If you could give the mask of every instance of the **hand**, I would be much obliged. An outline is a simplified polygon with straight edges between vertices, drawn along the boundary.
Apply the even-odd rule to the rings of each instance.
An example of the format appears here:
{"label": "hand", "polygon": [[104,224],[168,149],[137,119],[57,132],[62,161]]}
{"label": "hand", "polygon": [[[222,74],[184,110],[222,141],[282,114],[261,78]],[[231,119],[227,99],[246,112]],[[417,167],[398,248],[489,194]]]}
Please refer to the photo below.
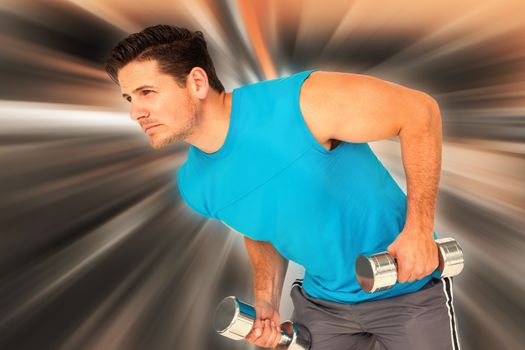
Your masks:
{"label": "hand", "polygon": [[254,306],[256,311],[256,318],[251,331],[245,338],[247,341],[261,347],[275,348],[278,344],[281,338],[281,330],[279,326],[280,322],[279,318],[280,318],[279,314],[271,303],[264,301],[257,301]]}
{"label": "hand", "polygon": [[437,245],[433,237],[433,232],[422,232],[416,229],[405,226],[403,230],[396,239],[387,249],[389,253],[397,262],[397,279],[399,283],[410,282],[421,279],[433,273],[438,266],[439,262],[438,249]]}

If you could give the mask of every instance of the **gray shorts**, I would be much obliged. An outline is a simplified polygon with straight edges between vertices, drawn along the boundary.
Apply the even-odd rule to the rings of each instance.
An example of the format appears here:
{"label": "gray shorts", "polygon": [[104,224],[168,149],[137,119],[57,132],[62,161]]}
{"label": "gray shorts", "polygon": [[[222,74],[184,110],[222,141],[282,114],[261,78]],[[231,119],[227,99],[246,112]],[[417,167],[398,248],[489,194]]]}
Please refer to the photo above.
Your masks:
{"label": "gray shorts", "polygon": [[460,350],[453,304],[452,281],[451,277],[442,279],[431,279],[420,291],[386,299],[352,304],[342,304],[315,298],[308,295],[302,287],[302,280],[296,280],[292,286],[291,295],[294,306],[292,320],[306,326],[310,331],[312,338],[311,350],[349,350],[353,349],[374,350],[378,349],[399,350]]}

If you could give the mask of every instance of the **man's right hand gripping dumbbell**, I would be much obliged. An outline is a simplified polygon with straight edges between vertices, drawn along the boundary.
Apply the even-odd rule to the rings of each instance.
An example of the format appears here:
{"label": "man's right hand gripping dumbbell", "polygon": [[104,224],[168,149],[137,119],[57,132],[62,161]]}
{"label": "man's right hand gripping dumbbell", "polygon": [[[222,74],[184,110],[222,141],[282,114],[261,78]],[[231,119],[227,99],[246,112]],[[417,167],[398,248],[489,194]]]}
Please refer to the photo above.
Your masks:
{"label": "man's right hand gripping dumbbell", "polygon": [[275,249],[271,243],[253,240],[245,236],[244,239],[248,254],[252,263],[253,271],[254,287],[256,318],[253,328],[245,339],[249,342],[262,347],[275,348],[281,338],[279,307],[280,300],[284,279],[288,265],[288,260],[284,259]]}
{"label": "man's right hand gripping dumbbell", "polygon": [[261,347],[272,348],[276,347],[281,339],[280,318],[278,311],[277,312],[278,306],[275,306],[272,302],[265,300],[257,300],[254,306],[256,313],[256,319],[253,327],[249,334],[244,338],[249,342]]}
{"label": "man's right hand gripping dumbbell", "polygon": [[247,250],[253,265],[254,275],[254,293],[256,301],[253,305],[244,302],[233,296],[227,297],[217,306],[214,319],[215,328],[219,334],[234,340],[239,340],[243,339],[260,347],[271,348],[278,350],[310,350],[311,336],[307,328],[290,320],[280,323],[279,306],[284,278],[289,262],[281,256],[269,242],[255,241],[245,237]]}

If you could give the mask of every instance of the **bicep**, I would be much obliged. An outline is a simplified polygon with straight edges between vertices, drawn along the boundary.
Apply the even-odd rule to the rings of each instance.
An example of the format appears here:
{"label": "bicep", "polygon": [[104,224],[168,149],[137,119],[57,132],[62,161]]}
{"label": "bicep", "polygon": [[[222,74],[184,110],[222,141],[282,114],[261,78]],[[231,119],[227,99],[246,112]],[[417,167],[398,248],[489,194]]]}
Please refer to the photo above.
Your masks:
{"label": "bicep", "polygon": [[308,120],[312,128],[318,129],[318,134],[324,135],[326,139],[334,139],[349,142],[369,142],[389,138],[397,135],[404,126],[410,123],[424,123],[430,114],[431,106],[433,102],[432,98],[425,93],[390,82],[373,77],[359,74],[331,72],[320,72],[312,74],[305,82],[302,89],[300,102],[304,117]]}

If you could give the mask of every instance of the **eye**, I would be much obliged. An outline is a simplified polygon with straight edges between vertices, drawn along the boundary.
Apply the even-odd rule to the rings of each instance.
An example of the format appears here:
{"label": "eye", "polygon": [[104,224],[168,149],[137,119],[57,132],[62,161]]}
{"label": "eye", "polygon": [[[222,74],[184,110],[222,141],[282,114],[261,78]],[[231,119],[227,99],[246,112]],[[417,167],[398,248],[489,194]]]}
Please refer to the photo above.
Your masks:
{"label": "eye", "polygon": [[152,90],[144,89],[143,91],[142,89],[142,94],[144,95],[148,95],[150,93],[154,91]]}
{"label": "eye", "polygon": [[129,96],[127,96],[126,99],[128,102],[131,102],[131,97]]}

